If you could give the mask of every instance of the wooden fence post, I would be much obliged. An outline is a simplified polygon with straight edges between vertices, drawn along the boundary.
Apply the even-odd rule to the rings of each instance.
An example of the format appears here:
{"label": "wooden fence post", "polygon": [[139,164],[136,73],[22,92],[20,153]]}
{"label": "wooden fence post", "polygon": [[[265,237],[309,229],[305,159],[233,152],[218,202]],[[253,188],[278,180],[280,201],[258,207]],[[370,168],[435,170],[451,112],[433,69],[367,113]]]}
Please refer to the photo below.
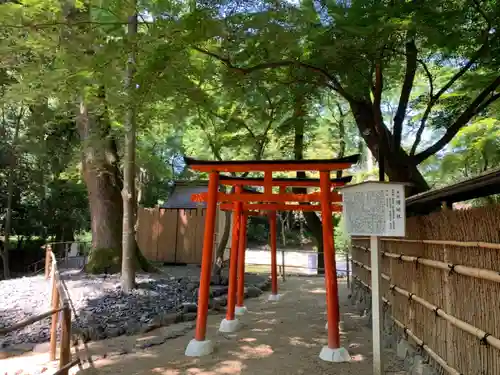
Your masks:
{"label": "wooden fence post", "polygon": [[46,252],[45,261],[45,279],[48,279],[50,274],[52,261],[51,256],[51,246],[49,245],[48,244],[45,248]]}
{"label": "wooden fence post", "polygon": [[347,286],[349,289],[351,284],[350,279],[350,263],[349,255],[350,251],[348,250],[346,254],[346,272],[347,282]]}
{"label": "wooden fence post", "polygon": [[[448,364],[452,366],[456,366],[456,364],[453,357],[452,358],[453,352],[453,338],[452,331],[454,328],[450,322],[446,322],[446,342],[447,354],[444,358]],[[445,311],[449,314],[455,314],[455,311],[452,309],[453,305],[451,296],[450,273],[445,271],[444,274],[444,289]],[[449,252],[446,245],[444,245],[443,252],[443,261],[447,263],[451,263],[450,258]]]}
{"label": "wooden fence post", "polygon": [[[67,303],[65,303],[63,309],[61,329],[60,357],[59,360],[59,369],[61,369],[65,366],[70,363],[71,357],[70,346],[71,348],[71,311]],[[62,370],[61,375],[68,375],[68,369],[67,369],[63,371]]]}
{"label": "wooden fence post", "polygon": [[[57,335],[57,326],[58,322],[59,312],[52,315],[52,319],[50,333],[50,360],[54,361],[56,357]],[[60,304],[60,299],[59,292],[57,286],[55,274],[55,269],[56,268],[52,267],[51,274],[51,282],[52,288],[51,299],[51,306],[52,310],[59,308]]]}

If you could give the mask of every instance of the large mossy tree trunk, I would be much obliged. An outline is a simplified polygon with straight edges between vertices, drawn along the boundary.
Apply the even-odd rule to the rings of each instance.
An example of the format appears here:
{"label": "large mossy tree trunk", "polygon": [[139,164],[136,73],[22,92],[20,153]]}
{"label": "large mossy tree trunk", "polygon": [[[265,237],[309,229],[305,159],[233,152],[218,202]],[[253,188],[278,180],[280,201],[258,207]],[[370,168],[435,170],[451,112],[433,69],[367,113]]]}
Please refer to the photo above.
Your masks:
{"label": "large mossy tree trunk", "polygon": [[87,266],[87,271],[93,273],[110,273],[119,272],[121,265],[122,218],[123,212],[121,193],[122,183],[118,163],[118,156],[116,144],[110,133],[110,127],[106,120],[104,115],[97,116],[90,113],[87,103],[82,103],[78,120],[78,128],[82,143],[82,167],[83,177],[87,188],[91,218],[92,248]]}
{"label": "large mossy tree trunk", "polygon": [[[119,157],[116,142],[110,133],[110,125],[105,114],[96,115],[90,112],[87,104],[82,102],[77,122],[82,144],[82,166],[83,178],[87,188],[91,218],[92,248],[86,268],[87,272],[96,274],[105,273],[115,273],[120,272],[122,263],[123,203],[121,192],[123,185],[122,178],[119,167]],[[136,243],[135,250],[135,258],[134,262],[137,270],[152,272],[157,270],[144,258]],[[104,101],[104,88],[99,96]]]}

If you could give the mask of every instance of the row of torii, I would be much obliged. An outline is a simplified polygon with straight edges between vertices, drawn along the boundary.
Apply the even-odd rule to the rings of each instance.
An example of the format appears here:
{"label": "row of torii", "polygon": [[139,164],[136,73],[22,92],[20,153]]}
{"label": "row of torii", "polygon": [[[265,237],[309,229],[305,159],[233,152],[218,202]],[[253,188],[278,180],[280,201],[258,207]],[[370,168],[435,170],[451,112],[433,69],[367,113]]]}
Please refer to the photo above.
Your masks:
{"label": "row of torii", "polygon": [[[209,174],[208,193],[193,194],[191,200],[199,202],[206,202],[206,212],[195,338],[189,342],[185,352],[186,356],[202,356],[210,354],[214,350],[212,341],[206,338],[206,332],[213,253],[216,210],[219,203],[221,209],[233,211],[233,228],[230,255],[228,299],[226,317],[222,320],[219,330],[223,332],[236,332],[240,325],[236,316],[245,314],[247,310],[244,304],[244,281],[247,215],[260,215],[265,211],[270,218],[271,278],[272,287],[269,299],[273,301],[279,301],[277,276],[276,225],[276,211],[321,211],[322,222],[327,311],[328,345],[321,349],[320,358],[326,361],[335,362],[349,361],[350,357],[346,349],[340,346],[338,287],[337,282],[332,217],[332,212],[341,212],[342,197],[336,189],[351,181],[351,177],[331,179],[330,172],[348,169],[359,161],[359,155],[353,155],[348,157],[332,159],[290,161],[286,160],[246,161],[208,161],[185,158],[186,165],[193,170]],[[307,171],[319,172],[320,179],[301,179],[273,178],[273,172],[285,172]],[[246,172],[264,172],[264,178],[241,178],[221,175],[221,172],[231,173]],[[305,194],[286,193],[286,187],[320,187],[320,192]],[[264,188],[264,193],[249,193],[244,186],[260,186]],[[219,185],[234,186],[234,193],[219,192]],[[279,187],[279,193],[273,193],[273,187]]]}

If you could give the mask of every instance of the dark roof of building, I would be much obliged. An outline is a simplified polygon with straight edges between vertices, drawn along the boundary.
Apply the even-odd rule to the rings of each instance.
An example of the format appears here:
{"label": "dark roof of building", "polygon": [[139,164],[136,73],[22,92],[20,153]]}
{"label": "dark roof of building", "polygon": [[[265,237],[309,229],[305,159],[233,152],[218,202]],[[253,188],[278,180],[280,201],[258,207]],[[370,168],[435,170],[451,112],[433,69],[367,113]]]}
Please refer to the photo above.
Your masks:
{"label": "dark roof of building", "polygon": [[[208,180],[179,180],[174,183],[173,191],[166,202],[160,208],[173,209],[195,209],[199,207],[206,208],[206,202],[193,202],[191,199],[192,194],[204,193],[208,191]],[[257,190],[246,187],[242,190],[247,193],[259,193]],[[221,185],[220,190],[224,188]]]}
{"label": "dark roof of building", "polygon": [[200,181],[187,183],[183,181],[178,181],[180,182],[175,182],[173,190],[167,201],[161,206],[162,208],[173,209],[194,209],[198,207],[206,207],[206,203],[202,202],[198,203],[191,200],[191,195],[198,193],[206,192],[208,188],[208,182],[204,183]]}
{"label": "dark roof of building", "polygon": [[432,207],[439,207],[444,202],[449,204],[492,195],[496,194],[500,194],[500,167],[475,177],[444,187],[443,188],[430,190],[410,197],[406,199],[407,212],[422,213],[426,213]]}

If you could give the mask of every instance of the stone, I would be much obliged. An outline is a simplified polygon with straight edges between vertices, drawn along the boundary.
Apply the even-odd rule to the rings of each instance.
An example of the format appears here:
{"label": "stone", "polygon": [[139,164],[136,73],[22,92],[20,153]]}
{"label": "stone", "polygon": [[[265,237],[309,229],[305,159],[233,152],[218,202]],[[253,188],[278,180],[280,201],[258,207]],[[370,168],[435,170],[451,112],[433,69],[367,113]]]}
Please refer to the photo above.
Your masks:
{"label": "stone", "polygon": [[258,297],[263,293],[262,290],[252,285],[249,286],[245,288],[246,290],[245,292],[248,298],[254,298]]}
{"label": "stone", "polygon": [[410,369],[409,374],[412,375],[437,375],[438,373],[433,367],[428,364],[418,362],[413,365]]}
{"label": "stone", "polygon": [[192,321],[196,319],[197,315],[196,313],[186,313],[188,314],[183,314],[183,321],[188,322],[188,321]]}
{"label": "stone", "polygon": [[[78,319],[72,321],[72,332],[84,342],[119,336],[123,334],[133,335],[141,331],[147,331],[162,326],[195,318],[197,309],[195,303],[198,292],[198,277],[186,277],[178,278],[166,276],[159,277],[146,274],[137,274],[138,288],[126,294],[121,290],[119,274],[96,275],[87,275],[82,272],[64,271],[64,276]],[[8,288],[0,289],[0,298],[14,313],[11,319],[21,321],[39,313],[50,300],[50,290],[47,286],[47,282],[42,275],[2,281],[8,283]],[[7,334],[0,341],[0,347],[10,348],[15,345],[27,343],[40,344],[49,341],[50,329],[50,318],[24,328],[22,333]],[[227,277],[223,276],[217,279],[217,284],[212,285],[211,292],[213,300],[212,307],[218,309],[227,304]],[[178,315],[176,308],[181,305],[183,311]]]}
{"label": "stone", "polygon": [[176,318],[175,323],[179,323],[184,321],[184,317],[183,319],[184,314],[183,312],[179,312],[176,314]]}
{"label": "stone", "polygon": [[126,322],[124,327],[125,329],[125,333],[128,335],[132,335],[137,333],[141,330],[141,326],[140,325],[137,321],[131,320],[130,320]]}
{"label": "stone", "polygon": [[218,285],[227,286],[228,284],[228,278],[224,276],[220,275],[214,275],[211,277],[211,281],[210,284],[213,285]]}
{"label": "stone", "polygon": [[199,287],[199,283],[190,282],[185,285],[185,287],[187,292],[191,293],[196,289]]}
{"label": "stone", "polygon": [[211,297],[218,297],[224,295],[228,293],[228,287],[226,286],[212,286],[210,289],[210,293]]}
{"label": "stone", "polygon": [[165,313],[160,316],[161,318],[161,325],[163,326],[167,326],[176,323],[178,314],[170,312],[171,313]]}
{"label": "stone", "polygon": [[185,313],[197,312],[197,304],[192,302],[183,302],[181,306],[181,310]]}
{"label": "stone", "polygon": [[268,280],[255,285],[259,288],[259,289],[263,291],[268,291],[271,287],[271,283],[269,278]]}
{"label": "stone", "polygon": [[162,317],[161,313],[158,313],[158,314],[154,316],[150,323],[150,325],[155,326],[153,327],[158,328],[162,326]]}
{"label": "stone", "polygon": [[412,348],[408,341],[404,339],[402,339],[398,342],[396,350],[397,357],[403,360],[405,360],[408,355],[412,352]]}
{"label": "stone", "polygon": [[227,295],[224,295],[217,297],[213,299],[218,305],[222,306],[226,306],[227,304]]}
{"label": "stone", "polygon": [[121,335],[125,333],[123,327],[115,327],[117,326],[109,327],[109,325],[106,331],[107,337],[111,338],[120,336]]}

